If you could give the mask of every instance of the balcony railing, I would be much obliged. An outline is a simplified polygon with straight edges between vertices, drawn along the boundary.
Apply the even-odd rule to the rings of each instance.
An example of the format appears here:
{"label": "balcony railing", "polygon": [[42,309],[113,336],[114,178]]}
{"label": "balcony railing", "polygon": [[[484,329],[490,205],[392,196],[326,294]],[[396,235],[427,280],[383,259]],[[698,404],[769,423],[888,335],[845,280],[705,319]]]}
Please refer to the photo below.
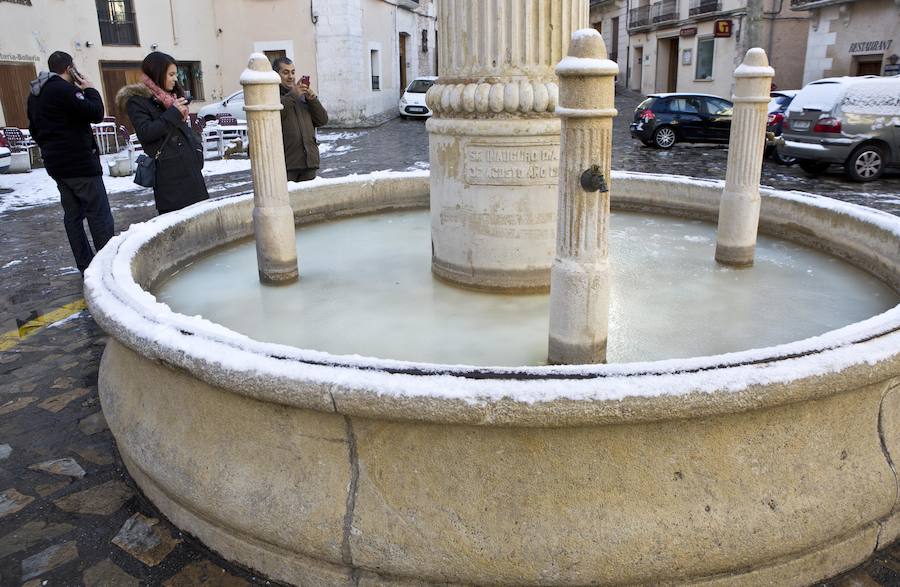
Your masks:
{"label": "balcony railing", "polygon": [[695,16],[718,12],[721,10],[721,0],[690,0],[689,11],[689,16]]}
{"label": "balcony railing", "polygon": [[650,6],[650,19],[653,24],[658,23],[678,20],[679,16],[678,11],[678,4],[677,0],[663,0]]}
{"label": "balcony railing", "polygon": [[634,8],[629,10],[628,28],[631,29],[649,25],[650,23],[650,11],[651,7],[647,5]]}

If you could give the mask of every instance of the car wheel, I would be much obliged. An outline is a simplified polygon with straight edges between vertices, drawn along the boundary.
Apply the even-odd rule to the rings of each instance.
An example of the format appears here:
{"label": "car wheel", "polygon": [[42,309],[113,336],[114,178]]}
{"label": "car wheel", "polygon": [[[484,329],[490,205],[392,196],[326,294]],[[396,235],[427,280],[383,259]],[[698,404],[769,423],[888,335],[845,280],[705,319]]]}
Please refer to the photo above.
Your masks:
{"label": "car wheel", "polygon": [[876,145],[863,145],[855,150],[847,160],[844,165],[846,172],[853,181],[862,182],[866,182],[876,180],[883,174],[885,163],[884,151]]}
{"label": "car wheel", "polygon": [[674,129],[669,126],[661,126],[654,131],[653,136],[653,144],[657,147],[663,149],[669,149],[676,143],[677,139]]}
{"label": "car wheel", "polygon": [[771,156],[772,160],[778,164],[786,166],[790,166],[794,165],[798,161],[796,157],[788,156],[781,154],[776,147],[772,152]]}
{"label": "car wheel", "polygon": [[814,160],[802,159],[798,159],[797,161],[800,167],[809,174],[818,175],[826,171],[830,164],[826,162]]}

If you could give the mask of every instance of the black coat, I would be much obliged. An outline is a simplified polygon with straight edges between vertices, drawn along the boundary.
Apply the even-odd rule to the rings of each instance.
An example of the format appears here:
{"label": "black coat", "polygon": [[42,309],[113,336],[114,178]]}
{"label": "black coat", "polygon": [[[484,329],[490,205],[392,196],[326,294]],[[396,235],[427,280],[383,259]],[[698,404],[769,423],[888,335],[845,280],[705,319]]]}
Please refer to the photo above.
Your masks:
{"label": "black coat", "polygon": [[27,105],[30,133],[40,147],[47,173],[53,178],[91,177],[103,174],[99,158],[100,152],[90,124],[102,122],[104,114],[104,106],[100,94],[93,88],[82,90],[59,76],[53,74],[44,84],[41,78],[32,83],[32,91],[29,95]]}
{"label": "black coat", "polygon": [[178,109],[174,106],[167,108],[157,101],[143,83],[121,88],[116,102],[123,101],[138,138],[146,154],[151,157],[159,156],[156,161],[156,184],[154,188],[156,207],[160,214],[180,209],[209,198],[202,171],[204,160],[202,143],[196,133],[187,125]]}

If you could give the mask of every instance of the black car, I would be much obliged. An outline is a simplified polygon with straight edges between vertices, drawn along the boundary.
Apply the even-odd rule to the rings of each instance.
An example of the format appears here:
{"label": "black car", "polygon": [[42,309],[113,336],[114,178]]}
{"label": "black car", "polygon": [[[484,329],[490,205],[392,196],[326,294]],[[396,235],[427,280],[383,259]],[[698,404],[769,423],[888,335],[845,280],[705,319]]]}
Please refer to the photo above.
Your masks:
{"label": "black car", "polygon": [[780,90],[771,92],[768,108],[766,156],[770,157],[777,163],[784,165],[792,165],[796,162],[796,158],[781,154],[776,148],[776,139],[782,135],[786,111],[799,90]]}
{"label": "black car", "polygon": [[639,139],[646,145],[669,150],[676,142],[704,142],[727,143],[729,139],[733,107],[732,102],[716,96],[700,94],[682,93],[666,93],[664,94],[651,94],[635,109],[633,121],[630,126],[632,137]]}

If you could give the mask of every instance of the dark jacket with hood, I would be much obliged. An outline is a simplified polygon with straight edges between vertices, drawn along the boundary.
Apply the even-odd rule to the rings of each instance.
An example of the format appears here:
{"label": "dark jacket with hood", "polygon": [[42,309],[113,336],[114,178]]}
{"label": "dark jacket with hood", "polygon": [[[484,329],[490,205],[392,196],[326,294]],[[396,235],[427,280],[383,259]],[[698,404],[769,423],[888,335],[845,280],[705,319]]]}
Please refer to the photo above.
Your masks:
{"label": "dark jacket with hood", "polygon": [[156,161],[156,184],[154,188],[156,207],[160,214],[180,209],[209,197],[201,171],[204,163],[203,148],[200,139],[184,120],[179,110],[174,106],[167,108],[156,99],[143,83],[124,86],[117,94],[116,103],[120,111],[127,111],[137,136],[146,154],[151,157],[159,156]]}
{"label": "dark jacket with hood", "polygon": [[328,120],[328,114],[317,98],[313,99],[299,98],[292,95],[283,86],[279,86],[283,108],[281,112],[282,129],[286,166],[287,170],[310,169],[316,169],[320,167],[320,158],[315,128],[326,124]]}
{"label": "dark jacket with hood", "polygon": [[81,89],[54,73],[42,72],[39,77],[31,82],[31,90],[27,104],[29,127],[32,137],[40,147],[47,173],[54,178],[90,177],[103,175],[99,157],[100,153],[90,124],[102,122],[104,114],[104,106],[99,92],[94,88]]}

